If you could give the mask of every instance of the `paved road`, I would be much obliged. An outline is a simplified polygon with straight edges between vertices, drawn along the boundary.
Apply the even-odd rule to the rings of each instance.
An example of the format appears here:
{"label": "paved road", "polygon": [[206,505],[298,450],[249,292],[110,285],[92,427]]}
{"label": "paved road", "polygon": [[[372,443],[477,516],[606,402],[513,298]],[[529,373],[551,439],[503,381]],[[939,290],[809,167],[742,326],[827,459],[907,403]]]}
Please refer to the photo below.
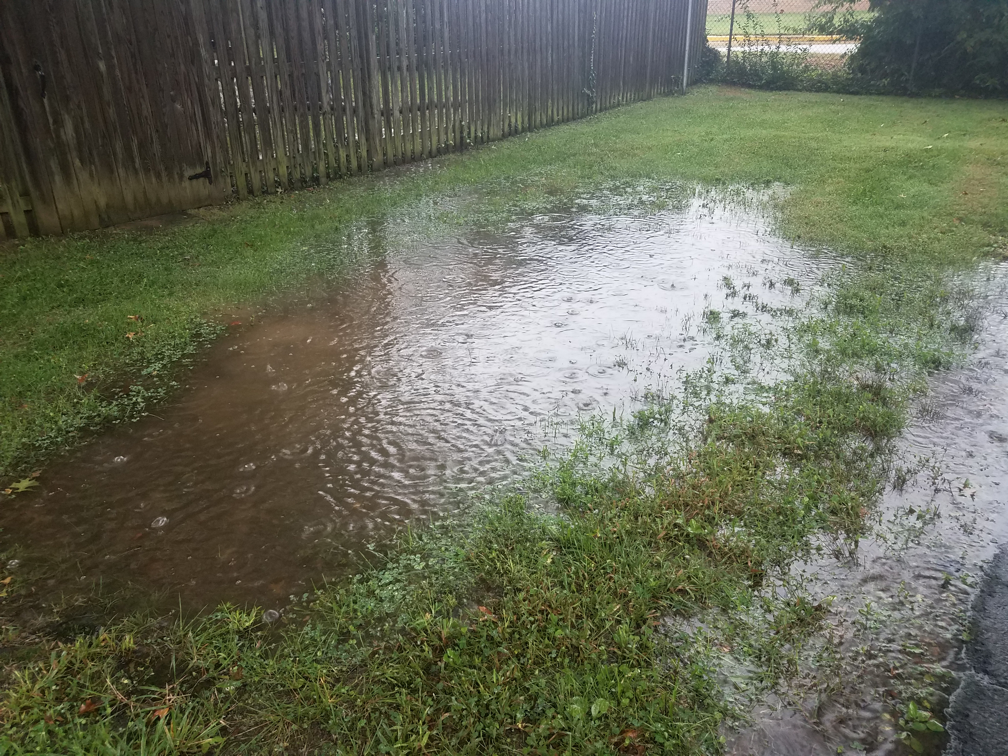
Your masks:
{"label": "paved road", "polygon": [[[854,52],[859,44],[854,42],[818,43],[791,43],[785,42],[779,43],[775,40],[752,41],[748,42],[736,38],[733,43],[733,52],[741,50],[752,51],[771,51],[779,49],[783,52],[808,52],[815,55],[826,54],[845,55]],[[712,41],[711,46],[722,52],[727,51],[727,40],[723,41]]]}
{"label": "paved road", "polygon": [[949,710],[948,728],[953,738],[945,756],[1008,756],[1008,547],[1002,547],[992,562],[974,607],[973,636],[967,647],[968,658],[973,668],[953,697]]}

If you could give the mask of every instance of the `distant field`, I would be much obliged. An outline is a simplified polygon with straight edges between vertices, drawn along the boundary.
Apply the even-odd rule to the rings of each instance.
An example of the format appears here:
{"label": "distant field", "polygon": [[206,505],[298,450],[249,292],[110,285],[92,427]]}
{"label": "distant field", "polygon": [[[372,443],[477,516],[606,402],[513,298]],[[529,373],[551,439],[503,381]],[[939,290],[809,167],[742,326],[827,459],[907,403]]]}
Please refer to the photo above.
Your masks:
{"label": "distant field", "polygon": [[[816,9],[819,5],[819,0],[736,0],[737,12],[745,6],[757,13],[772,13],[778,10],[801,13]],[[729,14],[731,9],[733,0],[709,0],[708,7],[708,14]],[[859,0],[855,5],[857,10],[866,11],[869,7],[869,0]]]}
{"label": "distant field", "polygon": [[[761,32],[765,34],[774,35],[780,33],[791,34],[804,32],[807,28],[808,22],[808,16],[806,12],[784,12],[778,13],[772,12],[754,13],[749,17],[740,6],[736,11],[734,33],[739,34]],[[708,13],[706,27],[708,36],[721,36],[729,34],[730,22],[730,12],[728,13]],[[867,16],[870,11],[864,10],[856,13]],[[755,24],[751,23],[754,18]]]}

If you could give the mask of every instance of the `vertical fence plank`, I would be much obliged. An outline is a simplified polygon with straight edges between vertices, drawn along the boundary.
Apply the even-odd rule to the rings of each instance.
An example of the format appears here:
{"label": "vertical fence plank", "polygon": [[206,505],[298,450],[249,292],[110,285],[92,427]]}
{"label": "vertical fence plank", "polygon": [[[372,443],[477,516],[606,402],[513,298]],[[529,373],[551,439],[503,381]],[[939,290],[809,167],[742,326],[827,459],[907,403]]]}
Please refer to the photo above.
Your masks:
{"label": "vertical fence plank", "polygon": [[440,107],[441,103],[439,93],[440,68],[438,64],[437,45],[438,31],[435,6],[438,0],[424,0],[425,16],[425,53],[427,60],[428,75],[427,80],[429,117],[431,129],[431,157],[439,154],[442,141],[442,117]]}
{"label": "vertical fence plank", "polygon": [[485,141],[486,101],[487,92],[485,79],[486,37],[484,10],[485,0],[472,0],[470,5],[472,17],[472,39],[470,60],[473,74],[473,101],[474,107],[473,140],[474,144],[481,144]]}
{"label": "vertical fence plank", "polygon": [[408,121],[404,116],[403,107],[403,86],[401,74],[401,62],[405,47],[406,41],[400,31],[399,14],[405,12],[405,6],[411,0],[387,0],[389,17],[388,21],[390,45],[390,52],[388,74],[391,93],[390,105],[392,112],[392,120],[395,137],[395,149],[397,164],[409,163],[413,158],[409,146],[406,132]]}
{"label": "vertical fence plank", "polygon": [[[402,162],[407,162],[416,159],[416,152],[413,146],[413,141],[415,129],[409,53],[410,38],[407,23],[407,6],[411,0],[394,0],[395,13],[389,28],[394,28],[396,40],[395,53],[395,64],[392,70],[395,77],[395,106],[396,114],[395,123],[399,130],[398,141]],[[390,7],[394,3],[390,0]]]}
{"label": "vertical fence plank", "polygon": [[262,69],[265,93],[268,103],[269,124],[275,156],[276,190],[282,191],[297,188],[295,176],[300,173],[298,161],[288,59],[281,20],[271,8],[275,4],[270,0],[253,0],[255,7],[255,21],[262,57]]}
{"label": "vertical fence plank", "polygon": [[462,127],[462,138],[461,147],[465,148],[474,142],[473,123],[475,117],[473,95],[473,79],[472,42],[472,4],[475,0],[457,0],[461,6],[462,27],[460,60],[461,64],[462,95],[464,102],[464,121]]}
{"label": "vertical fence plank", "polygon": [[260,181],[254,182],[257,192],[269,192],[274,186],[274,175],[278,173],[274,153],[273,133],[266,92],[266,80],[261,43],[255,23],[254,0],[240,0],[236,8],[240,23],[241,56],[246,62],[246,75],[251,91],[247,117],[251,124],[251,132],[257,143],[256,153],[261,174]]}
{"label": "vertical fence plank", "polygon": [[438,131],[438,139],[437,154],[441,154],[446,151],[451,140],[449,129],[451,110],[449,103],[450,79],[447,60],[447,41],[448,37],[447,28],[447,20],[444,14],[443,0],[432,0],[431,4],[432,12],[432,42],[434,46],[435,84],[435,94],[437,103]]}
{"label": "vertical fence plank", "polygon": [[517,59],[515,52],[515,21],[514,17],[515,5],[514,0],[503,0],[500,9],[501,36],[499,65],[501,78],[501,117],[502,137],[509,137],[517,133],[517,122],[515,112],[515,94]]}
{"label": "vertical fence plank", "polygon": [[209,0],[207,6],[213,44],[212,50],[216,64],[218,91],[224,114],[230,169],[229,183],[233,183],[239,198],[245,199],[248,195],[248,186],[246,178],[248,173],[242,139],[239,130],[239,120],[235,86],[231,72],[229,44],[224,28],[220,5],[214,0]]}
{"label": "vertical fence plank", "polygon": [[239,101],[250,166],[253,172],[252,190],[256,195],[270,192],[275,186],[276,163],[274,157],[273,131],[270,127],[270,116],[267,101],[262,45],[259,37],[253,0],[237,0],[231,11],[231,43],[235,65],[236,83],[240,93]]}
{"label": "vertical fence plank", "polygon": [[300,188],[313,184],[314,166],[310,120],[306,111],[307,101],[304,74],[304,51],[300,42],[298,2],[277,3],[282,15],[282,35],[285,41],[287,78],[291,100],[291,114],[294,130],[292,136],[298,158],[299,174],[295,177]]}
{"label": "vertical fence plank", "polygon": [[[189,10],[192,21],[193,64],[198,69],[195,73],[199,84],[200,96],[199,102],[200,118],[204,135],[203,145],[206,152],[206,161],[210,166],[210,179],[206,182],[210,201],[219,202],[231,197],[230,167],[227,155],[226,130],[216,76],[216,65],[211,43],[212,34],[205,5],[206,0],[190,0]],[[118,89],[118,93],[125,99],[125,93]]]}
{"label": "vertical fence plank", "polygon": [[10,101],[4,75],[4,53],[0,49],[0,214],[5,214],[0,220],[0,239],[26,237],[39,231],[30,227],[31,210],[26,214],[21,202],[21,196],[30,196],[30,184],[24,147],[17,140],[18,131],[14,118],[14,111]]}
{"label": "vertical fence plank", "polygon": [[247,190],[253,194],[261,193],[265,169],[255,129],[253,106],[250,88],[250,77],[245,44],[240,22],[239,0],[228,0],[222,14],[222,32],[225,40],[224,51],[228,74],[228,91],[234,96],[235,106],[236,129],[245,157],[245,167],[248,183]]}
{"label": "vertical fence plank", "polygon": [[403,106],[408,112],[402,120],[409,125],[409,132],[405,141],[407,153],[415,160],[420,160],[423,142],[420,112],[419,76],[416,70],[417,65],[416,54],[416,32],[414,28],[413,0],[402,0],[402,14],[399,19],[399,28],[401,32],[402,46],[401,50],[403,79],[402,88],[405,93]]}
{"label": "vertical fence plank", "polygon": [[533,95],[533,88],[531,84],[531,79],[534,69],[534,65],[532,60],[533,48],[530,37],[530,23],[529,0],[516,0],[519,4],[520,30],[521,47],[520,51],[521,59],[521,86],[522,130],[526,132],[533,128],[531,99]]}
{"label": "vertical fence plank", "polygon": [[391,77],[392,58],[389,25],[389,6],[395,0],[379,0],[375,4],[376,31],[377,73],[379,86],[378,90],[380,99],[380,122],[383,139],[385,165],[394,165],[398,163],[398,151],[395,143],[396,137],[392,126]]}
{"label": "vertical fence plank", "polygon": [[311,183],[325,184],[327,175],[325,137],[318,81],[317,52],[314,42],[312,16],[316,0],[300,0],[294,4],[298,7],[297,20],[297,49],[299,53],[299,82],[303,82],[302,106],[303,105],[313,170]]}
{"label": "vertical fence plank", "polygon": [[[450,54],[452,59],[453,113],[455,136],[455,150],[461,150],[464,146],[465,111],[464,84],[464,41],[465,19],[457,3],[453,7],[452,21],[448,29],[451,45]],[[446,7],[451,0],[444,0]]]}
{"label": "vertical fence plank", "polygon": [[39,146],[47,164],[43,169],[50,177],[55,208],[59,217],[59,226],[65,231],[91,227],[86,216],[71,153],[68,149],[59,125],[60,94],[57,88],[49,83],[57,69],[47,54],[47,45],[44,38],[45,8],[39,4],[16,14],[12,4],[5,3],[6,16],[2,27],[8,32],[7,42],[16,46],[15,60],[21,65],[12,66],[8,73],[18,91],[20,101],[31,110],[25,125],[37,133]]}
{"label": "vertical fence plank", "polygon": [[430,155],[430,120],[426,87],[428,71],[424,54],[423,37],[423,15],[422,0],[406,0],[406,11],[407,38],[410,74],[410,88],[413,101],[414,125],[415,129],[413,143],[415,159],[421,159]]}
{"label": "vertical fence plank", "polygon": [[317,111],[319,152],[319,181],[323,186],[340,175],[339,150],[332,110],[329,68],[326,39],[325,22],[323,15],[323,0],[313,0],[307,5],[308,15],[309,47],[312,51],[313,63],[310,74],[314,104]]}
{"label": "vertical fence plank", "polygon": [[331,0],[338,40],[340,63],[340,89],[342,101],[342,116],[346,134],[348,161],[348,173],[357,174],[360,170],[358,157],[359,149],[358,142],[360,135],[360,129],[356,111],[355,80],[349,42],[351,31],[347,8],[347,0]]}
{"label": "vertical fence plank", "polygon": [[412,58],[415,62],[416,80],[416,103],[420,127],[419,141],[420,145],[418,159],[422,159],[430,156],[432,125],[427,85],[429,73],[425,42],[426,37],[425,0],[412,0],[408,5],[411,51]]}
{"label": "vertical fence plank", "polygon": [[386,164],[381,108],[381,91],[380,72],[378,68],[376,6],[374,0],[363,0],[362,23],[362,46],[366,71],[364,84],[367,90],[370,128],[369,139],[369,149],[373,168],[383,168]]}
{"label": "vertical fence plank", "polygon": [[333,169],[335,173],[334,178],[348,175],[348,161],[346,149],[347,140],[344,116],[343,97],[341,87],[341,68],[336,15],[332,0],[322,0],[322,11],[325,26],[324,35],[325,58],[323,87],[325,88],[328,108],[327,121],[332,130]]}
{"label": "vertical fence plank", "polygon": [[367,50],[364,40],[366,25],[366,15],[361,1],[357,0],[347,0],[348,34],[351,57],[353,62],[352,71],[354,90],[355,111],[360,158],[360,168],[362,172],[369,170],[373,164],[372,150],[370,89],[370,72],[367,62]]}

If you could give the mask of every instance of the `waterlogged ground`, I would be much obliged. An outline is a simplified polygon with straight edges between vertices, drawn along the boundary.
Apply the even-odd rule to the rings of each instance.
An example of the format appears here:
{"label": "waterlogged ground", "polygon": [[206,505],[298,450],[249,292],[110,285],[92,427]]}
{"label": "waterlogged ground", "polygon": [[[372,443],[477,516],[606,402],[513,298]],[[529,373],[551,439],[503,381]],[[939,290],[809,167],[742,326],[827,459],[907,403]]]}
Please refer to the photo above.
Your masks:
{"label": "waterlogged ground", "polygon": [[[565,449],[576,440],[581,419],[623,417],[678,393],[689,376],[735,375],[734,390],[774,382],[788,353],[787,342],[844,261],[785,243],[772,235],[756,197],[738,205],[698,198],[659,213],[615,215],[591,205],[515,223],[503,230],[397,247],[395,227],[359,228],[335,242],[367,249],[373,262],[337,288],[259,314],[239,313],[177,401],[136,425],[104,435],[45,474],[38,492],[17,497],[4,513],[5,538],[62,565],[39,590],[74,591],[98,580],[165,592],[192,608],[228,601],[280,608],[324,577],[345,574],[353,558],[401,528],[449,512],[487,485],[519,480],[541,455]],[[724,728],[729,754],[942,751],[945,735],[906,726],[908,701],[940,717],[960,671],[966,615],[986,560],[1008,535],[1008,350],[1008,269],[991,265],[966,281],[980,296],[970,304],[977,346],[964,367],[932,376],[903,437],[883,500],[858,546],[826,541],[815,559],[793,570],[788,583],[765,591],[804,597],[821,609],[823,625],[806,647],[788,649],[787,673],[767,675],[739,643],[738,617],[707,617],[665,630],[688,633],[710,651],[713,674],[740,717]]]}
{"label": "waterlogged ground", "polygon": [[754,334],[773,330],[774,313],[799,311],[829,262],[771,236],[767,220],[757,212],[697,198],[658,215],[613,217],[588,205],[571,212],[527,219],[504,230],[397,248],[387,227],[357,230],[338,242],[368,248],[376,262],[328,293],[251,318],[243,312],[191,379],[191,388],[155,417],[105,435],[47,473],[37,494],[19,497],[4,515],[5,537],[69,566],[55,573],[50,586],[62,591],[99,580],[116,586],[125,579],[199,607],[225,601],[276,606],[347,567],[347,554],[362,551],[400,528],[454,508],[464,490],[512,479],[544,448],[559,449],[573,441],[580,417],[622,414],[651,393],[669,391],[683,372],[698,370],[712,357],[711,326],[744,321]]}
{"label": "waterlogged ground", "polygon": [[[868,536],[860,541],[856,553],[823,553],[822,558],[795,571],[795,585],[830,609],[822,642],[807,650],[799,677],[752,706],[753,723],[729,741],[729,754],[796,753],[822,755],[863,750],[873,753],[941,753],[948,739],[944,733],[908,728],[904,711],[909,701],[941,717],[959,674],[969,667],[962,653],[971,602],[983,577],[984,565],[1008,536],[1008,272],[1008,266],[1000,264],[969,277],[969,284],[978,294],[976,317],[981,321],[975,351],[964,367],[931,376],[928,393],[917,402],[915,415],[900,442],[900,456]],[[751,694],[751,676],[728,654],[725,658],[725,687],[741,701]]]}

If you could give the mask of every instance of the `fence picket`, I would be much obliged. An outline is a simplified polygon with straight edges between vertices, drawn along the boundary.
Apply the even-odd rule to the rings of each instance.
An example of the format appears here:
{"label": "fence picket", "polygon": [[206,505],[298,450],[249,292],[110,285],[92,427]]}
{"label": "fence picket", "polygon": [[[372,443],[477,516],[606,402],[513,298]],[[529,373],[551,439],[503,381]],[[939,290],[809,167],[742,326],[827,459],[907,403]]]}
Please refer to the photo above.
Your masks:
{"label": "fence picket", "polygon": [[[94,228],[163,212],[308,185],[420,159],[583,117],[615,106],[673,92],[683,76],[688,0],[199,0],[10,0],[0,4],[0,240]],[[695,61],[703,43],[707,0],[694,0],[689,57]]]}

